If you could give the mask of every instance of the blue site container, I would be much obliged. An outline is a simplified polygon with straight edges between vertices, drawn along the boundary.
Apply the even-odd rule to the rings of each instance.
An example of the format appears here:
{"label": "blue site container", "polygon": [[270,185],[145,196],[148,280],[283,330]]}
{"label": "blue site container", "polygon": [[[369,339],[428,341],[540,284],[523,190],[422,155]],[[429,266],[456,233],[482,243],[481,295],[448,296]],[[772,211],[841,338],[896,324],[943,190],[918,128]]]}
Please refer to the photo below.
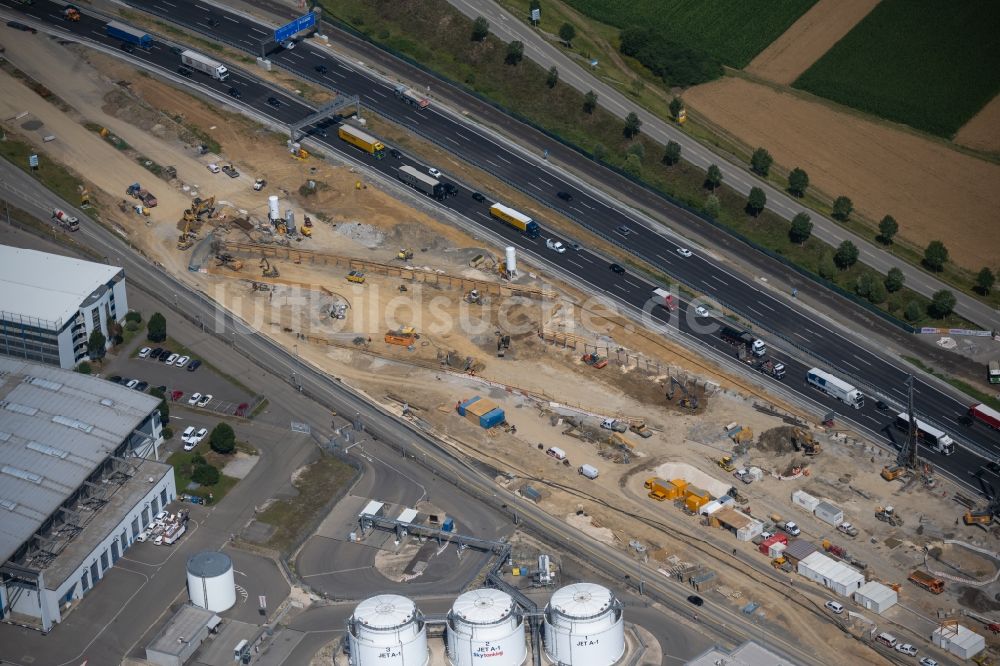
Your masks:
{"label": "blue site container", "polygon": [[496,408],[485,414],[480,417],[480,425],[484,428],[488,429],[504,422],[505,418],[504,411],[500,408]]}
{"label": "blue site container", "polygon": [[460,416],[466,416],[466,408],[470,405],[481,399],[478,395],[473,397],[459,402],[457,410]]}
{"label": "blue site container", "polygon": [[442,531],[447,532],[452,532],[454,529],[454,522],[453,518],[449,517],[444,520],[442,524]]}

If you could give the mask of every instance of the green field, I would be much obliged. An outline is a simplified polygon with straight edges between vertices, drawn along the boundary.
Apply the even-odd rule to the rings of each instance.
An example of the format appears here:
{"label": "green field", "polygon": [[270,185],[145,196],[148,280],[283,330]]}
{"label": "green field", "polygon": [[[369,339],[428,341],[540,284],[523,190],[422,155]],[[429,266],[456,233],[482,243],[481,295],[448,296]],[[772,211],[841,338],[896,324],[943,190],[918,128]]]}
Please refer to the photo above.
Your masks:
{"label": "green field", "polygon": [[950,137],[1000,91],[1000,3],[969,0],[953,3],[936,0],[883,0],[872,12],[796,81],[794,86],[851,107],[943,137]]}
{"label": "green field", "polygon": [[662,32],[665,39],[707,52],[726,65],[741,69],[815,4],[815,0],[720,0],[691,2],[684,0],[567,0],[567,4],[594,19],[623,29],[635,26],[650,27]]}

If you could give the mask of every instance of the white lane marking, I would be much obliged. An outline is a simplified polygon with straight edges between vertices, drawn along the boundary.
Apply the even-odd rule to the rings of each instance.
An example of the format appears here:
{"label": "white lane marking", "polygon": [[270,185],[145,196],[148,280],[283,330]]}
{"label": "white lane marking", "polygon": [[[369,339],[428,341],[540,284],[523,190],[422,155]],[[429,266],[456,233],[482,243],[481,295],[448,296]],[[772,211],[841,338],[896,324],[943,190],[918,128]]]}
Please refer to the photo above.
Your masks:
{"label": "white lane marking", "polygon": [[202,10],[207,12],[211,10],[207,7],[203,6],[196,3],[193,3],[195,7]]}
{"label": "white lane marking", "polygon": [[614,287],[619,289],[622,291],[627,293],[627,292],[621,285],[616,283],[614,286]]}
{"label": "white lane marking", "polygon": [[472,141],[472,139],[464,134],[456,131],[456,135],[457,135],[466,141]]}
{"label": "white lane marking", "polygon": [[860,372],[862,370],[856,366],[845,359],[841,362]]}
{"label": "white lane marking", "polygon": [[162,3],[171,7],[175,7],[176,9],[176,5],[166,0],[161,0]]}
{"label": "white lane marking", "polygon": [[[341,79],[346,79],[346,76],[334,70],[330,70],[329,73],[340,78]],[[330,78],[328,77],[323,77],[328,79]]]}
{"label": "white lane marking", "polygon": [[642,285],[637,284],[627,279],[624,279],[624,283],[625,282],[629,284],[638,289],[643,289]]}
{"label": "white lane marking", "polygon": [[244,39],[240,38],[242,39],[238,39],[238,41],[254,46],[254,43],[248,40]]}
{"label": "white lane marking", "polygon": [[579,257],[584,260],[590,263],[594,263],[593,260],[588,255],[584,254],[580,254]]}
{"label": "white lane marking", "polygon": [[771,312],[775,312],[775,309],[768,305],[764,302],[762,301],[758,301],[758,304],[767,309],[773,311]]}
{"label": "white lane marking", "polygon": [[534,188],[540,192],[542,192],[542,189],[532,182],[529,182],[528,185]]}
{"label": "white lane marking", "polygon": [[717,276],[713,274],[710,277],[720,283],[724,285],[728,286],[728,283]]}
{"label": "white lane marking", "polygon": [[801,339],[806,341],[807,343],[810,340],[796,331],[794,331],[793,334]]}
{"label": "white lane marking", "polygon": [[267,36],[271,34],[272,34],[252,26],[250,26],[249,29],[262,35]]}
{"label": "white lane marking", "polygon": [[869,366],[873,365],[868,361],[862,358],[855,354],[852,354],[853,357],[859,361]]}
{"label": "white lane marking", "polygon": [[594,208],[586,203],[582,201],[579,203],[589,209],[594,210]]}
{"label": "white lane marking", "polygon": [[760,312],[748,305],[745,305],[746,309],[747,309],[753,312],[759,316],[763,317],[764,315]]}
{"label": "white lane marking", "polygon": [[495,156],[497,157],[503,161],[508,164],[511,164],[511,161],[506,159],[502,155],[498,154]]}
{"label": "white lane marking", "polygon": [[497,164],[491,160],[487,159],[486,161],[495,167],[500,168],[498,164]]}
{"label": "white lane marking", "polygon": [[881,422],[877,419],[867,414],[861,414],[862,417],[867,419],[871,421],[877,425],[881,425]]}
{"label": "white lane marking", "polygon": [[288,55],[298,58],[300,60],[304,60],[303,56],[295,52],[289,52]]}
{"label": "white lane marking", "polygon": [[576,266],[581,269],[585,268],[580,264],[576,262],[571,259],[567,258],[566,261]]}
{"label": "white lane marking", "polygon": [[661,260],[669,263],[669,259],[659,254],[654,255]]}
{"label": "white lane marking", "polygon": [[383,98],[387,99],[387,95],[381,92],[377,89],[372,88],[372,92],[375,94]]}
{"label": "white lane marking", "polygon": [[224,18],[234,23],[240,24],[239,23],[241,22],[227,15],[223,15]]}
{"label": "white lane marking", "polygon": [[449,136],[445,136],[444,139],[452,143],[456,146],[460,146],[460,144]]}
{"label": "white lane marking", "polygon": [[537,179],[539,180],[545,184],[550,187],[554,187],[553,184],[540,177]]}
{"label": "white lane marking", "polygon": [[363,98],[364,97],[372,101],[373,102],[378,102],[374,98],[366,94],[363,94]]}

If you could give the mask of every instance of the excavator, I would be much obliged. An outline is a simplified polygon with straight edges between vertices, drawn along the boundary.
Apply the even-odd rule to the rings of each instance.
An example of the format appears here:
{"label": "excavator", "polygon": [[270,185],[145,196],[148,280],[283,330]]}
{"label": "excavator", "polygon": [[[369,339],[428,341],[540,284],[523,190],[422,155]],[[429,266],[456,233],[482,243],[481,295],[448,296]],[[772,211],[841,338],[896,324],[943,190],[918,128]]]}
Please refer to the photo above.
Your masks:
{"label": "excavator", "polygon": [[819,442],[815,440],[811,433],[800,428],[795,428],[792,434],[791,442],[795,450],[802,453],[807,456],[814,456],[822,453],[822,448]]}
{"label": "excavator", "polygon": [[262,257],[259,263],[259,266],[262,270],[262,277],[267,278],[275,278],[279,277],[279,273],[278,269],[270,264],[266,257]]}
{"label": "excavator", "polygon": [[413,251],[405,248],[400,249],[395,258],[395,259],[403,261],[408,261],[412,259],[414,255]]}
{"label": "excavator", "polygon": [[183,218],[184,222],[195,222],[200,221],[203,217],[212,215],[215,210],[215,204],[216,198],[213,196],[206,199],[196,198],[192,201],[192,206],[184,211]]}
{"label": "excavator", "polygon": [[673,401],[675,393],[675,388],[679,388],[685,396],[677,403],[682,407],[688,408],[692,410],[696,410],[699,404],[697,396],[689,393],[686,387],[672,375],[670,377],[670,387],[666,392],[665,396],[668,401]]}
{"label": "excavator", "polygon": [[225,266],[236,272],[240,271],[243,267],[243,262],[240,260],[227,253],[216,254],[217,266]]}
{"label": "excavator", "polygon": [[179,236],[177,244],[177,249],[182,251],[191,248],[193,244],[193,239],[197,236],[191,232],[191,221],[185,221],[185,225],[183,230]]}
{"label": "excavator", "polygon": [[985,506],[966,512],[963,516],[963,523],[968,526],[977,525],[985,527],[991,525],[995,516],[1000,514],[1000,499],[997,495],[994,487],[983,478],[983,470],[979,469],[974,475],[979,482],[985,496],[988,502]]}

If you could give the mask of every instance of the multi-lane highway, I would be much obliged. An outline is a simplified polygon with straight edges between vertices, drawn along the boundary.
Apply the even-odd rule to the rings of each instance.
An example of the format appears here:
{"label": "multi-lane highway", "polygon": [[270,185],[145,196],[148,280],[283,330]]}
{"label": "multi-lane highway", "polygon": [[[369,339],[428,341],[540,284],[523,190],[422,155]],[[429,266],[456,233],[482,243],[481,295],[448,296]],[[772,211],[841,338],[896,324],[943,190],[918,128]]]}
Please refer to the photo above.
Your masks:
{"label": "multi-lane highway", "polygon": [[[796,357],[778,352],[776,356],[789,367],[785,384],[869,431],[880,431],[892,421],[892,414],[878,412],[873,398],[857,411],[806,387],[804,370],[817,363],[859,385],[870,396],[876,393],[898,406],[904,403],[903,383],[908,370],[833,329],[792,300],[779,298],[736,275],[696,248],[689,258],[676,252],[681,244],[617,205],[582,188],[539,161],[510,148],[484,132],[439,108],[417,109],[395,99],[392,85],[332,56],[328,51],[302,42],[291,50],[281,49],[271,54],[271,61],[310,80],[339,91],[359,95],[366,105],[448,148],[458,156],[486,170],[654,266],[754,322]],[[486,205],[471,199],[471,191],[458,183],[458,195],[440,203],[510,243],[547,259],[594,290],[637,308],[647,307],[653,285],[637,275],[611,273],[605,259],[584,249],[558,254],[545,249],[544,239],[528,239],[489,217]],[[271,27],[223,9],[189,1],[144,0],[134,4],[251,52],[251,42]],[[290,123],[305,117],[312,109],[294,97],[280,92],[245,72],[236,69],[224,83],[195,72],[188,77],[193,83],[280,123]],[[972,401],[958,400],[931,383],[916,380],[916,411],[959,439],[984,449],[992,456],[1000,455],[1000,434],[977,424],[969,428],[956,421]],[[63,21],[57,3],[41,0],[24,10],[31,17],[116,49],[119,42],[105,36],[101,19],[86,15],[78,24]],[[375,160],[340,141],[333,130],[309,128],[313,139],[392,178],[403,163],[427,168],[412,158]],[[176,47],[156,41],[150,49],[121,54],[175,75],[180,64]],[[714,333],[709,321],[690,314],[686,303],[670,322],[709,345],[732,352]],[[962,479],[982,461],[965,449],[946,460],[928,452],[929,459]],[[659,307],[651,314],[662,322],[669,318]],[[558,192],[569,193],[571,201],[559,197]],[[277,107],[267,102],[271,97],[279,101]]]}

